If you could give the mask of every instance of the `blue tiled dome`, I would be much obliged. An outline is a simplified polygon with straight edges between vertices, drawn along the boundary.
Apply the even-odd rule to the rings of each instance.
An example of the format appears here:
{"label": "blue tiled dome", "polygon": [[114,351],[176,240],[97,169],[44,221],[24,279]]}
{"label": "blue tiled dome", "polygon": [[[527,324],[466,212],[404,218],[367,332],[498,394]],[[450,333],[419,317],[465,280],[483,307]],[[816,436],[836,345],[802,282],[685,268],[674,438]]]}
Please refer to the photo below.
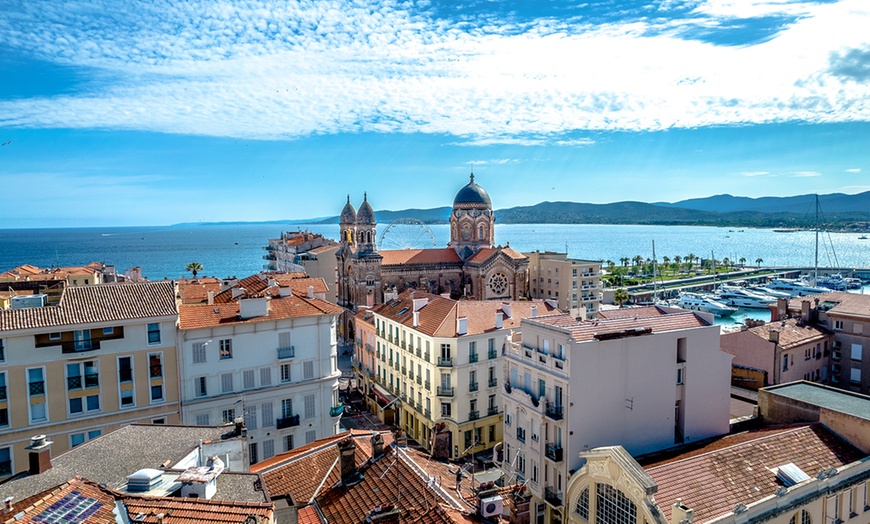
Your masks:
{"label": "blue tiled dome", "polygon": [[458,192],[454,200],[454,207],[458,204],[484,204],[489,208],[491,208],[491,200],[487,192],[480,186],[474,182],[474,175],[471,174],[469,183]]}

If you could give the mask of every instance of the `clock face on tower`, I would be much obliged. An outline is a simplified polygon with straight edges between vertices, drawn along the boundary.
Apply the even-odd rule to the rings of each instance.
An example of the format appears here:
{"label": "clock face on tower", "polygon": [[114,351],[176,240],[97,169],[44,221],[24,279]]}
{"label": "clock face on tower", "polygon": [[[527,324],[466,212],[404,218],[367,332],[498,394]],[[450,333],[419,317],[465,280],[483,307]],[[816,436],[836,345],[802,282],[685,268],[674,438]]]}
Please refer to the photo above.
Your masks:
{"label": "clock face on tower", "polygon": [[505,294],[507,290],[508,284],[508,279],[503,273],[497,272],[490,276],[488,286],[491,292],[495,295],[500,296]]}

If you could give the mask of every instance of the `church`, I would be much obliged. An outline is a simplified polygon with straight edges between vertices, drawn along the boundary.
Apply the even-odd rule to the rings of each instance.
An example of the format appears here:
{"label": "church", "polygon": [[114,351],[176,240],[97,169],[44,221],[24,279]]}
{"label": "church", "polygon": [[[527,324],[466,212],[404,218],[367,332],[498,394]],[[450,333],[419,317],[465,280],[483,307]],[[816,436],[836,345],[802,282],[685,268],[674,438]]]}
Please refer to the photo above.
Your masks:
{"label": "church", "polygon": [[379,305],[409,288],[419,289],[436,294],[448,293],[453,298],[464,298],[480,300],[516,300],[528,297],[528,257],[509,247],[497,246],[494,241],[495,221],[490,196],[475,180],[472,173],[469,183],[460,189],[454,200],[450,216],[450,240],[446,248],[387,250],[377,250],[377,225],[373,209],[365,196],[357,211],[348,198],[340,216],[340,247],[336,253],[338,273],[338,304],[350,310]]}

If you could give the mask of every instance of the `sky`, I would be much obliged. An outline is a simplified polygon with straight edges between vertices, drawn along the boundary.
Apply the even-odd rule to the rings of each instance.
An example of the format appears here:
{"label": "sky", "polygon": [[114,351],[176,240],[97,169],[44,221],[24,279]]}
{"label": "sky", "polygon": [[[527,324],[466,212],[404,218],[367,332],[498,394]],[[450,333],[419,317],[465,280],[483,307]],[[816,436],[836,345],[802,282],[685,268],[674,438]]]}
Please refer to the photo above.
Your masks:
{"label": "sky", "polygon": [[866,0],[793,1],[789,0],[594,0],[584,3],[549,0],[355,0],[28,1],[0,0],[0,169],[5,205],[0,206],[0,228],[166,225],[183,222],[256,221],[337,216],[348,197],[358,207],[365,193],[375,210],[448,206],[470,174],[490,193],[495,209],[553,201],[604,203],[621,201],[670,202],[725,193],[751,197],[870,191],[870,3]]}

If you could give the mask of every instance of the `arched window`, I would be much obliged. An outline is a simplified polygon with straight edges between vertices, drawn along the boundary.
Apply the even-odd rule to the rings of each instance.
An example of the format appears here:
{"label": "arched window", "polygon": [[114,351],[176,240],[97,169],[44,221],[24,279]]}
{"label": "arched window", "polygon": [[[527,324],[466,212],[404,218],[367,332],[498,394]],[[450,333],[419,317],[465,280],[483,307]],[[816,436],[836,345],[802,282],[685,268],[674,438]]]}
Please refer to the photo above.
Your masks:
{"label": "arched window", "polygon": [[619,490],[607,484],[597,484],[596,489],[596,511],[595,520],[596,524],[635,524],[637,521],[637,510],[635,504]]}
{"label": "arched window", "polygon": [[480,240],[484,240],[485,239],[484,232],[485,230],[483,224],[479,225],[478,235],[478,239]]}
{"label": "arched window", "polygon": [[588,522],[589,516],[589,489],[587,486],[581,493],[576,502],[575,507],[575,511],[580,518]]}
{"label": "arched window", "polygon": [[812,524],[812,520],[810,514],[805,510],[801,510],[800,513],[795,513],[793,517],[790,519],[789,524]]}

